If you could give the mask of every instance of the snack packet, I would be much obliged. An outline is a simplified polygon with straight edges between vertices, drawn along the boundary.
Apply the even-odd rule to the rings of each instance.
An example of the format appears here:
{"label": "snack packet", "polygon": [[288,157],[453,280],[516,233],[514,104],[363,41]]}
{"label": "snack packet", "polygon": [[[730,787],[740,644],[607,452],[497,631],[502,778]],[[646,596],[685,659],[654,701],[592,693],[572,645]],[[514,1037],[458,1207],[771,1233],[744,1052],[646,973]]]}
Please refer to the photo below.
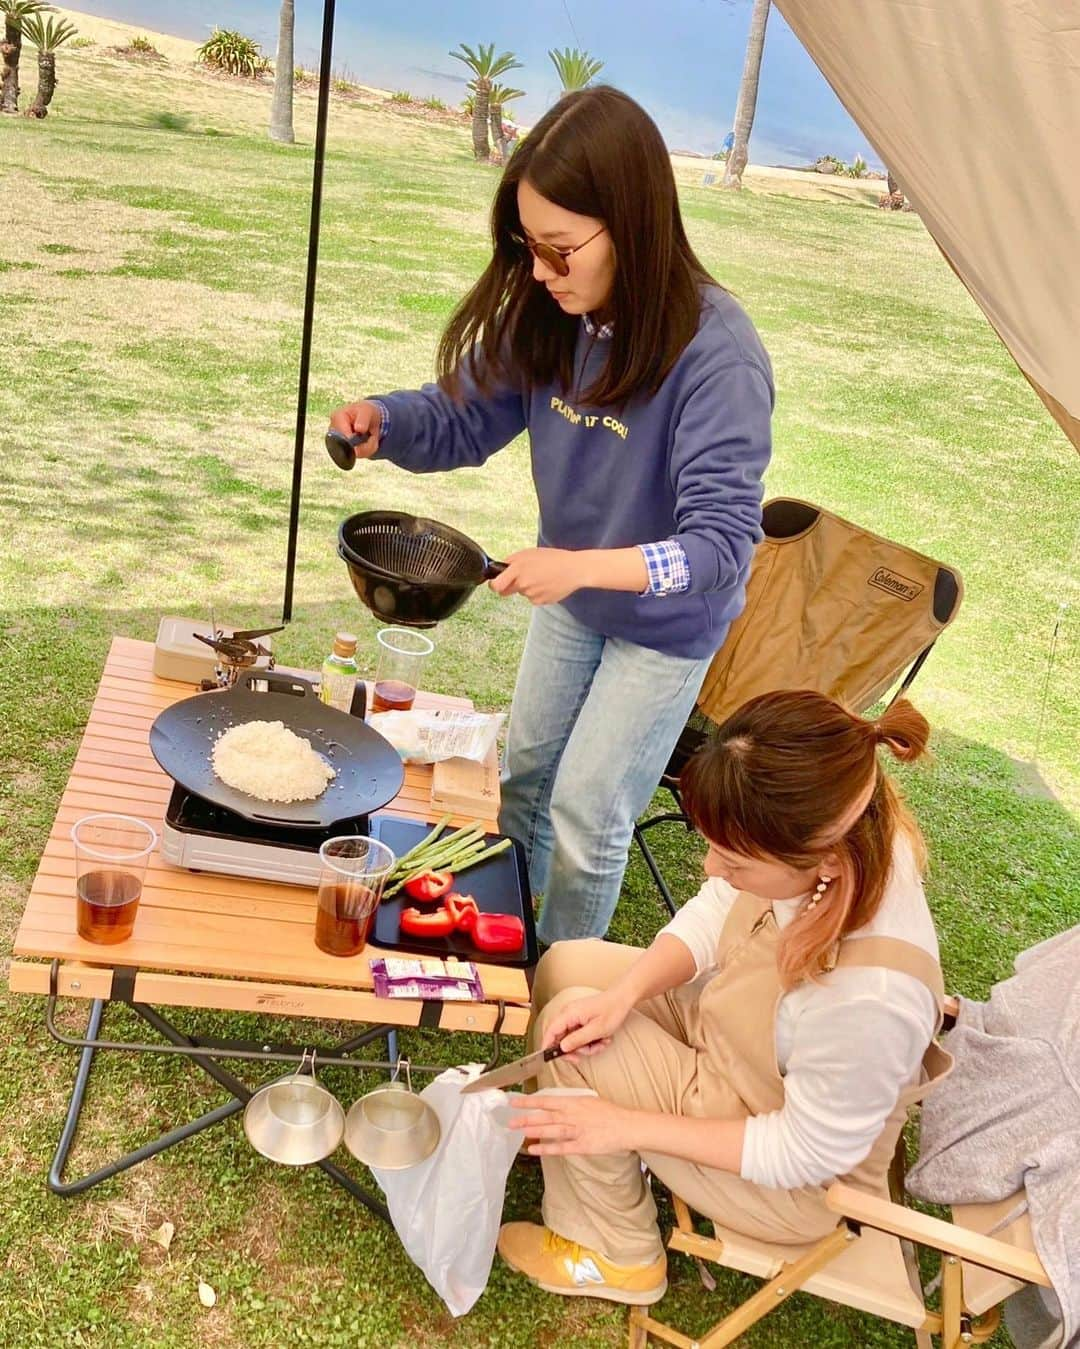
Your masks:
{"label": "snack packet", "polygon": [[374,958],[369,961],[376,997],[407,998],[442,1001],[478,1001],[483,999],[483,990],[476,964],[451,957],[445,959],[418,956]]}

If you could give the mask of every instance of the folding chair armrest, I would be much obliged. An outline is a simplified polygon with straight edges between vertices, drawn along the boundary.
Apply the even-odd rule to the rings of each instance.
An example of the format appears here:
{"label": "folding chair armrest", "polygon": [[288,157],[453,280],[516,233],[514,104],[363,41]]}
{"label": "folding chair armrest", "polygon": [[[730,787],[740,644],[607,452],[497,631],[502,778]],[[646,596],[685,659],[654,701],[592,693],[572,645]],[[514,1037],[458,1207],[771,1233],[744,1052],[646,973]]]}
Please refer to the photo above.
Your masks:
{"label": "folding chair armrest", "polygon": [[951,1017],[954,1019],[958,1016],[960,1008],[960,1001],[958,996],[946,994],[943,1000],[944,1013],[946,1017]]}
{"label": "folding chair armrest", "polygon": [[1050,1282],[1038,1256],[1034,1253],[853,1188],[837,1181],[826,1192],[826,1203],[831,1210],[853,1221],[1031,1283],[1051,1287]]}

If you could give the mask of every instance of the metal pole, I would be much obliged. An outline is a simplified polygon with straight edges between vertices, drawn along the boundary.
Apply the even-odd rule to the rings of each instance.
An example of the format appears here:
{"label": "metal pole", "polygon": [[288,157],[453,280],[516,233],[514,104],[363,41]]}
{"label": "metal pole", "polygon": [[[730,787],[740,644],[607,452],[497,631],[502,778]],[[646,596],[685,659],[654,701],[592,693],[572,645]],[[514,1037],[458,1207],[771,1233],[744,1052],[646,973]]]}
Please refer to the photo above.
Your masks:
{"label": "metal pole", "polygon": [[282,617],[284,623],[291,622],[298,533],[312,333],[316,286],[323,175],[330,89],[335,8],[336,0],[324,0],[324,6],[320,63],[307,267],[299,374],[285,582]]}

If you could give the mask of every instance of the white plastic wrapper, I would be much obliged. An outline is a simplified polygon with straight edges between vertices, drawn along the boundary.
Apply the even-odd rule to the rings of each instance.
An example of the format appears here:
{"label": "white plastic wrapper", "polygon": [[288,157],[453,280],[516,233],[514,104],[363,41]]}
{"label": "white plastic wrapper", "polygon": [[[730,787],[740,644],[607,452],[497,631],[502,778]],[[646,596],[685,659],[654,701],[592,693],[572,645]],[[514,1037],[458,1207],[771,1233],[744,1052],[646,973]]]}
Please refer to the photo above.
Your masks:
{"label": "white plastic wrapper", "polygon": [[431,1158],[403,1170],[371,1170],[385,1194],[391,1218],[406,1251],[456,1318],[469,1311],[486,1287],[496,1247],[508,1174],[524,1136],[495,1121],[496,1111],[508,1102],[505,1093],[496,1089],[462,1096],[461,1087],[483,1070],[476,1064],[446,1070],[420,1093],[438,1114],[441,1127],[441,1142]]}
{"label": "white plastic wrapper", "polygon": [[372,714],[368,719],[370,726],[392,744],[404,761],[430,764],[458,757],[480,762],[486,759],[505,720],[505,713],[489,714],[466,710],[414,710],[404,712],[395,711]]}

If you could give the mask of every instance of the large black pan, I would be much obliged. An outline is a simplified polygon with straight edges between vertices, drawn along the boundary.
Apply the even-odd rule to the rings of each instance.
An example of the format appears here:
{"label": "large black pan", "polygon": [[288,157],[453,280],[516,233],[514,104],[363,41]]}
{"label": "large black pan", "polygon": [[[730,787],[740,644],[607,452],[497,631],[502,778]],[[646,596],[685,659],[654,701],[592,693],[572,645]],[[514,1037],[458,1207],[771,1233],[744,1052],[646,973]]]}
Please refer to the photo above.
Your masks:
{"label": "large black pan", "polygon": [[351,516],[340,525],[338,551],[346,563],[353,586],[360,600],[381,620],[408,626],[431,627],[460,609],[477,586],[506,570],[506,563],[493,560],[465,534],[438,522],[395,511],[370,511]]}
{"label": "large black pan", "polygon": [[[306,679],[263,671],[247,671],[231,689],[202,693],[173,705],[159,715],[150,731],[150,747],[161,768],[189,792],[252,821],[299,828],[329,828],[338,822],[378,810],[397,795],[405,778],[402,762],[393,747],[361,719],[323,704]],[[211,759],[214,742],[228,728],[254,721],[281,721],[291,730],[307,739],[338,773],[316,800],[287,803],[265,802],[229,787],[214,774]],[[266,690],[255,689],[255,682],[265,682]]]}

